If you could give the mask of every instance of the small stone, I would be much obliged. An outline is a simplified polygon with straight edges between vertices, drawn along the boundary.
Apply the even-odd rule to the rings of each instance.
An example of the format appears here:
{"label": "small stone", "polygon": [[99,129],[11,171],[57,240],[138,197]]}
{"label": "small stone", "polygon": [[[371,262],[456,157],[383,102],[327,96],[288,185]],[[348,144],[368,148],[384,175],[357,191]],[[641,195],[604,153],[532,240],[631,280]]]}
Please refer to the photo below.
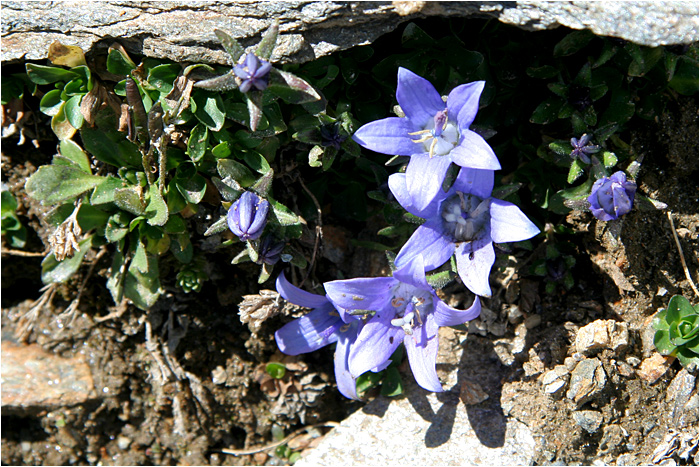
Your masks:
{"label": "small stone", "polygon": [[508,321],[512,324],[516,324],[520,322],[524,316],[518,305],[510,305],[507,309],[507,317]]}
{"label": "small stone", "polygon": [[673,402],[672,416],[673,424],[678,425],[678,421],[682,413],[686,411],[686,406],[690,399],[692,393],[695,388],[696,377],[683,368],[674,378],[666,391],[666,402]]}
{"label": "small stone", "polygon": [[511,351],[511,344],[507,341],[499,340],[494,343],[494,351],[499,359],[504,365],[509,366],[511,365],[516,361]]}
{"label": "small stone", "polygon": [[569,371],[572,371],[575,367],[578,362],[577,360],[572,357],[566,357],[564,360],[564,364]]}
{"label": "small stone", "polygon": [[118,436],[117,441],[117,446],[122,450],[127,450],[130,445],[132,441],[131,439],[127,437],[122,435],[123,436]]}
{"label": "small stone", "polygon": [[[645,318],[640,328],[640,334],[642,345],[642,355],[644,358],[652,356],[657,351],[656,347],[654,343],[654,338],[656,331],[652,326],[652,324],[655,314]],[[663,309],[661,307],[656,311],[660,311]]]}
{"label": "small stone", "polygon": [[593,434],[597,432],[600,428],[603,421],[603,417],[601,413],[597,411],[587,410],[580,411],[573,412],[573,417],[576,424],[589,433]]}
{"label": "small stone", "polygon": [[624,350],[629,345],[629,332],[627,323],[610,320],[597,320],[580,329],[577,333],[575,341],[575,347],[578,352],[589,355],[606,348],[616,351]]}
{"label": "small stone", "polygon": [[598,455],[618,454],[622,450],[624,450],[625,444],[625,440],[627,437],[627,433],[621,426],[615,424],[604,427],[603,435],[598,446]]}
{"label": "small stone", "polygon": [[502,322],[492,322],[494,323],[489,323],[487,326],[488,332],[497,337],[502,337],[505,335],[506,331],[506,323]]}
{"label": "small stone", "polygon": [[640,465],[636,458],[633,454],[626,453],[619,456],[616,461],[616,465],[619,466]]}
{"label": "small stone", "polygon": [[474,382],[468,381],[463,381],[460,386],[460,398],[465,405],[475,405],[480,403],[488,399],[489,395],[485,392],[483,390],[479,384]]}
{"label": "small stone", "polygon": [[555,368],[545,373],[541,376],[540,381],[544,388],[544,392],[556,398],[562,396],[565,388],[569,380],[569,376],[567,368],[563,365],[557,365]]}
{"label": "small stone", "polygon": [[625,359],[625,360],[628,364],[634,368],[638,367],[641,362],[642,361],[638,358],[633,356],[630,356]]}
{"label": "small stone", "polygon": [[225,369],[221,366],[217,366],[212,372],[212,382],[215,384],[220,385],[225,383],[227,378],[227,375]]}
{"label": "small stone", "polygon": [[622,362],[618,362],[616,363],[617,369],[619,374],[625,377],[632,377],[634,374],[634,370],[631,366],[626,363]]}
{"label": "small stone", "polygon": [[512,354],[516,355],[520,354],[525,351],[526,347],[527,332],[527,328],[523,322],[516,327],[515,332],[515,337],[512,344]]}
{"label": "small stone", "polygon": [[534,314],[527,317],[524,322],[526,328],[528,329],[532,329],[540,325],[542,321],[542,320],[541,316],[537,314]]}
{"label": "small stone", "polygon": [[578,363],[571,375],[571,380],[567,397],[575,402],[579,406],[593,399],[602,393],[607,381],[606,375],[600,360],[595,359],[585,359]]}
{"label": "small stone", "polygon": [[664,375],[676,357],[664,356],[658,353],[656,353],[650,357],[645,359],[641,364],[637,372],[642,379],[651,384],[657,381],[660,377]]}

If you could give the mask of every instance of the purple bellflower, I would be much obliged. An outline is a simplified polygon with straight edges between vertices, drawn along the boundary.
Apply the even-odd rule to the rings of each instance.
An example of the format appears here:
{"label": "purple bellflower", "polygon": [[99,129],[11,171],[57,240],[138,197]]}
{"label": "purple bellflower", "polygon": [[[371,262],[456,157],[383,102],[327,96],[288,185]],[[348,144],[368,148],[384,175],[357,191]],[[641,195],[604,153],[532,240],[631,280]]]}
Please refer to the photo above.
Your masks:
{"label": "purple bellflower", "polygon": [[575,138],[571,138],[570,142],[573,149],[570,154],[571,158],[574,160],[578,158],[585,164],[590,164],[591,162],[590,155],[598,152],[601,148],[597,145],[589,144],[592,138],[589,134],[583,134],[580,139]]}
{"label": "purple bellflower", "polygon": [[352,137],[357,143],[373,151],[385,154],[411,156],[406,171],[406,185],[413,204],[420,209],[425,208],[440,190],[450,164],[454,162],[457,166],[493,170],[500,170],[500,164],[492,149],[481,136],[469,129],[478,111],[480,97],[486,82],[479,81],[461,85],[453,89],[445,102],[429,81],[404,68],[399,68],[396,98],[406,118],[392,117],[368,123],[360,128]]}
{"label": "purple bellflower", "polygon": [[438,327],[458,325],[479,316],[481,309],[480,299],[476,297],[471,307],[466,310],[460,310],[450,307],[440,300],[433,289],[427,282],[421,256],[396,271],[392,277],[360,278],[333,281],[324,284],[329,300],[339,309],[354,310],[369,310],[377,312],[361,328],[349,354],[349,371],[355,378],[368,371],[379,371],[390,365],[390,357],[400,344],[404,343],[412,371],[418,384],[428,390],[441,393],[442,389],[435,366],[438,349]]}
{"label": "purple bellflower", "polygon": [[281,257],[282,252],[285,246],[284,242],[279,241],[271,235],[264,236],[259,244],[258,253],[258,264],[264,263],[269,265],[273,265],[277,263]]}
{"label": "purple bellflower", "polygon": [[227,214],[227,222],[230,230],[243,241],[254,240],[260,237],[267,222],[267,217],[270,205],[268,201],[249,191],[245,191],[231,206]]}
{"label": "purple bellflower", "polygon": [[455,253],[458,272],[465,286],[475,294],[490,298],[489,274],[495,259],[493,243],[513,242],[528,239],[538,234],[539,230],[514,204],[491,197],[494,181],[494,171],[462,168],[453,185],[446,193],[441,190],[426,208],[418,209],[413,203],[407,188],[407,175],[398,173],[389,176],[389,187],[398,201],[407,211],[426,220],[413,234],[401,249],[395,261],[396,267],[401,267],[421,255],[427,271],[440,267]]}
{"label": "purple bellflower", "polygon": [[311,312],[285,325],[275,333],[275,339],[280,351],[288,355],[297,355],[314,351],[329,344],[337,342],[334,360],[335,375],[338,388],[345,397],[358,400],[355,378],[349,372],[348,361],[351,346],[355,341],[362,323],[359,319],[346,313],[341,309],[336,309],[327,297],[310,293],[300,289],[288,282],[282,272],[276,282],[276,287],[281,296],[288,301],[297,305],[313,309]]}
{"label": "purple bellflower", "polygon": [[240,80],[239,89],[241,92],[246,93],[252,88],[262,91],[267,88],[269,80],[269,73],[272,67],[269,62],[260,59],[252,53],[248,53],[245,58],[244,62],[233,67],[233,71]]}
{"label": "purple bellflower", "polygon": [[598,180],[593,184],[591,194],[587,199],[590,204],[590,210],[597,219],[604,221],[609,221],[614,220],[627,213],[632,209],[635,196],[635,192],[637,187],[634,181],[628,181],[626,175],[623,171],[619,171],[608,177],[604,177]]}

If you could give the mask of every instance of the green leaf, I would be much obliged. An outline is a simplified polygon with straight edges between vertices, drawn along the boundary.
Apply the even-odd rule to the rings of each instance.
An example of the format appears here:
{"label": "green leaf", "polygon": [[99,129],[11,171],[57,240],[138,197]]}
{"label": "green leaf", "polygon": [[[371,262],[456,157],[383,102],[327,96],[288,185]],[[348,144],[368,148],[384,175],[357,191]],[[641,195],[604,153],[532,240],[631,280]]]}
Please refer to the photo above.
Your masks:
{"label": "green leaf", "polygon": [[194,112],[195,117],[202,123],[214,131],[219,131],[223,126],[226,114],[224,104],[221,95],[203,91],[198,93],[193,93],[192,99],[196,102],[196,109]]}
{"label": "green leaf", "polygon": [[171,236],[170,250],[177,260],[184,264],[188,264],[193,260],[194,250],[189,237],[188,233],[184,233]]}
{"label": "green leaf", "polygon": [[154,226],[161,226],[165,225],[169,217],[168,208],[156,184],[154,184],[149,186],[149,202],[145,210],[144,214],[148,220],[147,221],[148,224]]}
{"label": "green leaf", "polygon": [[276,379],[280,379],[284,377],[286,373],[286,367],[282,364],[274,362],[266,364],[266,372],[272,377]]}
{"label": "green leaf", "polygon": [[206,181],[204,177],[196,173],[191,179],[175,179],[177,189],[187,202],[194,204],[199,204],[203,198],[206,191]]}
{"label": "green leaf", "polygon": [[275,47],[278,35],[279,29],[279,20],[275,19],[273,23],[268,29],[263,37],[256,50],[255,55],[265,60],[269,60]]}
{"label": "green leaf", "polygon": [[275,95],[281,98],[286,102],[292,104],[300,104],[321,101],[325,102],[324,98],[306,81],[290,73],[272,68],[270,75],[270,80],[268,86],[268,90]]}
{"label": "green leaf", "polygon": [[109,221],[110,214],[100,209],[94,207],[89,204],[83,204],[80,209],[77,216],[77,221],[84,233],[104,225]]}
{"label": "green leaf", "polygon": [[149,71],[147,79],[149,84],[163,94],[169,94],[173,88],[173,84],[176,79],[181,68],[180,65],[174,64],[164,64],[153,67]]}
{"label": "green leaf", "polygon": [[674,75],[669,83],[669,87],[679,93],[687,96],[696,95],[698,91],[699,73],[697,59],[695,60],[685,56],[680,56],[678,62]]}
{"label": "green leaf", "polygon": [[120,208],[137,216],[141,216],[145,213],[146,205],[139,192],[133,187],[128,187],[124,188],[119,188],[115,190],[114,199],[114,204]]}
{"label": "green leaf", "polygon": [[126,269],[125,258],[119,248],[115,252],[109,272],[109,277],[106,283],[107,288],[109,290],[114,302],[118,304],[122,301],[123,293],[123,285]]}
{"label": "green leaf", "polygon": [[124,295],[128,298],[133,301],[134,305],[143,310],[147,310],[154,305],[160,294],[160,286],[158,264],[158,257],[146,253],[143,243],[139,242],[137,246],[137,250],[127,272],[124,283]]}
{"label": "green leaf", "polygon": [[224,141],[212,148],[212,154],[215,158],[220,159],[224,159],[228,157],[232,154],[232,151],[230,143]]}
{"label": "green leaf", "polygon": [[110,47],[107,58],[106,67],[109,72],[121,76],[128,75],[136,68],[135,64],[125,52],[114,47]]}
{"label": "green leaf", "polygon": [[207,126],[199,122],[191,131],[187,146],[187,153],[194,163],[199,162],[204,155],[208,146],[208,139],[209,135]]}
{"label": "green leaf", "polygon": [[118,211],[108,219],[105,229],[105,238],[111,243],[117,242],[126,236],[129,232],[129,225],[131,218],[129,215],[122,211]]}
{"label": "green leaf", "polygon": [[227,220],[227,216],[223,216],[208,228],[204,234],[204,236],[208,236],[213,235],[220,233],[224,231],[228,228]]}
{"label": "green leaf", "polygon": [[550,65],[546,65],[538,67],[530,67],[526,69],[526,74],[531,77],[538,79],[543,79],[554,78],[559,74],[559,70],[555,67]]}
{"label": "green leaf", "polygon": [[243,160],[247,163],[249,167],[261,174],[267,174],[270,170],[270,166],[266,159],[256,152],[252,151],[247,151],[243,156]]}
{"label": "green leaf", "polygon": [[84,172],[88,174],[92,174],[91,169],[90,161],[87,155],[78,144],[71,140],[61,140],[59,147],[59,154],[69,160]]}
{"label": "green leaf", "polygon": [[359,395],[378,385],[381,380],[383,376],[383,372],[374,373],[374,372],[369,371],[359,376],[356,380],[356,390],[358,395]]}
{"label": "green leaf", "polygon": [[61,98],[61,90],[57,89],[54,89],[47,92],[42,98],[40,102],[40,111],[45,114],[52,117],[58,114],[64,101]]}
{"label": "green leaf", "polygon": [[80,110],[80,106],[83,96],[81,95],[76,95],[67,100],[65,107],[65,111],[67,119],[71,126],[76,129],[80,129],[84,122],[84,118]]}
{"label": "green leaf", "polygon": [[61,68],[27,63],[26,68],[27,74],[29,78],[33,83],[41,85],[51,84],[60,81],[68,82],[75,78],[80,76],[79,74],[73,71]]}
{"label": "green leaf", "polygon": [[569,141],[554,141],[549,144],[549,147],[552,151],[561,156],[569,156],[572,151],[572,147]]}
{"label": "green leaf", "polygon": [[273,209],[274,215],[278,222],[282,226],[287,226],[301,224],[305,223],[304,219],[299,216],[295,214],[288,208],[284,205],[275,200],[269,199],[270,203]]}
{"label": "green leaf", "polygon": [[242,187],[246,188],[252,186],[255,182],[255,177],[251,171],[244,165],[234,160],[228,159],[219,159],[217,162],[217,170],[219,174],[224,180],[228,178],[234,180]]}
{"label": "green leaf", "polygon": [[411,21],[404,29],[401,39],[402,45],[407,48],[418,48],[429,47],[435,45],[436,41],[422,29]]}
{"label": "green leaf", "polygon": [[90,198],[90,204],[94,205],[98,205],[115,202],[114,201],[115,190],[124,186],[124,183],[119,179],[109,174],[99,185],[97,185]]}
{"label": "green leaf", "polygon": [[381,395],[388,397],[396,397],[403,394],[403,388],[400,374],[397,368],[393,366],[389,366],[386,370],[384,378],[382,382],[381,391]]}
{"label": "green leaf", "polygon": [[553,55],[556,58],[571,55],[577,52],[586,46],[593,39],[594,35],[591,31],[584,29],[585,30],[574,31],[566,36],[554,46]]}
{"label": "green leaf", "polygon": [[245,52],[244,48],[240,46],[238,42],[228,34],[218,29],[215,29],[214,32],[216,36],[219,40],[226,51],[231,57],[234,64],[237,63],[240,58]]}
{"label": "green leaf", "polygon": [[566,214],[572,210],[565,205],[565,201],[574,200],[584,200],[590,195],[590,191],[593,184],[593,180],[589,179],[585,182],[578,186],[563,190],[561,190],[554,194],[550,199],[548,209],[558,214]]}
{"label": "green leaf", "polygon": [[608,151],[604,151],[603,154],[603,162],[605,167],[608,168],[614,167],[617,164],[618,160],[617,156],[612,152]]}
{"label": "green leaf", "polygon": [[79,268],[87,252],[92,248],[93,236],[90,236],[79,242],[79,251],[75,252],[73,256],[62,261],[57,261],[53,253],[46,256],[42,262],[42,271],[41,278],[43,283],[47,285],[54,283],[62,283],[69,279]]}
{"label": "green leaf", "polygon": [[108,164],[118,167],[142,168],[141,154],[137,146],[129,141],[125,140],[123,134],[116,132],[107,133],[101,130],[94,128],[84,127],[80,133],[84,148],[97,159]]}
{"label": "green leaf", "polygon": [[635,53],[631,54],[634,60],[630,63],[628,70],[628,75],[636,77],[643,76],[650,71],[663,56],[664,52],[664,47],[657,47],[653,48],[633,45],[635,44],[631,44],[627,47],[635,47]]}
{"label": "green leaf", "polygon": [[563,103],[560,98],[552,97],[542,102],[535,110],[530,118],[530,122],[537,124],[547,124],[555,121],[558,119],[558,115]]}
{"label": "green leaf", "polygon": [[572,184],[583,174],[585,169],[585,165],[577,158],[572,162],[567,179],[567,183]]}
{"label": "green leaf", "polygon": [[27,193],[33,198],[46,204],[55,204],[72,199],[93,188],[103,181],[103,177],[87,174],[82,170],[74,166],[54,165],[40,167],[29,179],[25,186]]}

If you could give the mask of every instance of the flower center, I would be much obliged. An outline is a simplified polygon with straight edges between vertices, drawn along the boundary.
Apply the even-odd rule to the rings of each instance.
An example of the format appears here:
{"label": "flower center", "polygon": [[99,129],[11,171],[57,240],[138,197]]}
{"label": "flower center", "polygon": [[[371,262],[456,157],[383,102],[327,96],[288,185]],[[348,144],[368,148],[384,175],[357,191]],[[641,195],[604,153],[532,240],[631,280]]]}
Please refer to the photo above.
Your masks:
{"label": "flower center", "polygon": [[490,198],[484,199],[478,197],[474,195],[457,192],[455,195],[445,200],[442,204],[441,209],[441,213],[446,231],[458,242],[467,242],[472,241],[483,236],[489,224],[490,218],[489,208],[490,204]]}
{"label": "flower center", "polygon": [[411,140],[416,143],[422,143],[425,149],[432,158],[434,155],[441,156],[446,155],[459,143],[460,135],[457,125],[453,122],[449,121],[447,108],[436,113],[432,120],[428,121],[423,130],[409,133],[412,136],[421,135],[419,139]]}
{"label": "flower center", "polygon": [[429,291],[416,288],[407,284],[401,283],[396,287],[391,303],[394,309],[395,314],[395,318],[391,320],[391,324],[397,327],[401,327],[407,335],[412,335],[414,327],[419,326],[423,324],[423,317],[431,310],[432,304],[432,297]]}

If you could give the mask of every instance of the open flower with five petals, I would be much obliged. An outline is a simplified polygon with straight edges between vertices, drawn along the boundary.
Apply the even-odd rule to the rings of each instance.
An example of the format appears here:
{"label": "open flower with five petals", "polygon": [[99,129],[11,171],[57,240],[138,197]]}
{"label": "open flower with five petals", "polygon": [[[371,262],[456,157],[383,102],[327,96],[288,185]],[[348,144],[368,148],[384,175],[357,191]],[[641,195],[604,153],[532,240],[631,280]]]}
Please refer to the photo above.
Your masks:
{"label": "open flower with five petals", "polygon": [[427,271],[437,268],[447,262],[455,253],[458,272],[465,286],[475,294],[490,297],[489,274],[496,257],[492,242],[500,243],[526,240],[538,234],[539,230],[515,204],[491,197],[494,183],[494,171],[462,168],[451,188],[446,192],[440,190],[427,207],[421,209],[414,204],[407,186],[407,174],[395,174],[389,177],[389,187],[400,204],[409,212],[426,220],[413,234],[400,250],[395,262],[397,268],[410,263],[417,257],[422,257]]}
{"label": "open flower with five petals", "polygon": [[396,98],[406,118],[392,117],[368,123],[360,128],[352,137],[357,143],[369,149],[383,154],[411,156],[406,171],[406,185],[414,205],[421,209],[425,208],[439,191],[451,162],[462,167],[493,170],[500,170],[500,164],[492,149],[481,136],[469,129],[478,111],[479,101],[485,82],[479,81],[458,86],[450,92],[445,102],[429,81],[404,68],[399,68]]}
{"label": "open flower with five petals", "polygon": [[329,344],[337,342],[334,360],[335,376],[339,391],[346,397],[353,399],[359,399],[356,390],[355,378],[351,375],[348,365],[349,353],[352,345],[355,341],[362,323],[358,318],[347,314],[344,310],[335,308],[327,297],[310,293],[296,287],[290,284],[282,272],[276,282],[276,287],[279,294],[289,302],[303,307],[312,308],[311,312],[286,324],[275,333],[275,339],[281,352],[290,355],[297,355],[314,351]]}
{"label": "open flower with five petals", "polygon": [[442,389],[435,366],[438,349],[438,327],[443,326],[454,326],[478,317],[481,309],[479,298],[475,297],[474,303],[466,310],[460,310],[450,307],[440,300],[433,289],[427,282],[422,258],[418,257],[401,268],[396,270],[392,277],[360,278],[333,281],[324,284],[329,300],[339,309],[354,310],[368,310],[376,313],[361,328],[349,354],[349,371],[355,378],[368,371],[378,371],[388,366],[392,354],[401,343],[405,345],[409,362],[417,383],[427,390],[441,393]]}

